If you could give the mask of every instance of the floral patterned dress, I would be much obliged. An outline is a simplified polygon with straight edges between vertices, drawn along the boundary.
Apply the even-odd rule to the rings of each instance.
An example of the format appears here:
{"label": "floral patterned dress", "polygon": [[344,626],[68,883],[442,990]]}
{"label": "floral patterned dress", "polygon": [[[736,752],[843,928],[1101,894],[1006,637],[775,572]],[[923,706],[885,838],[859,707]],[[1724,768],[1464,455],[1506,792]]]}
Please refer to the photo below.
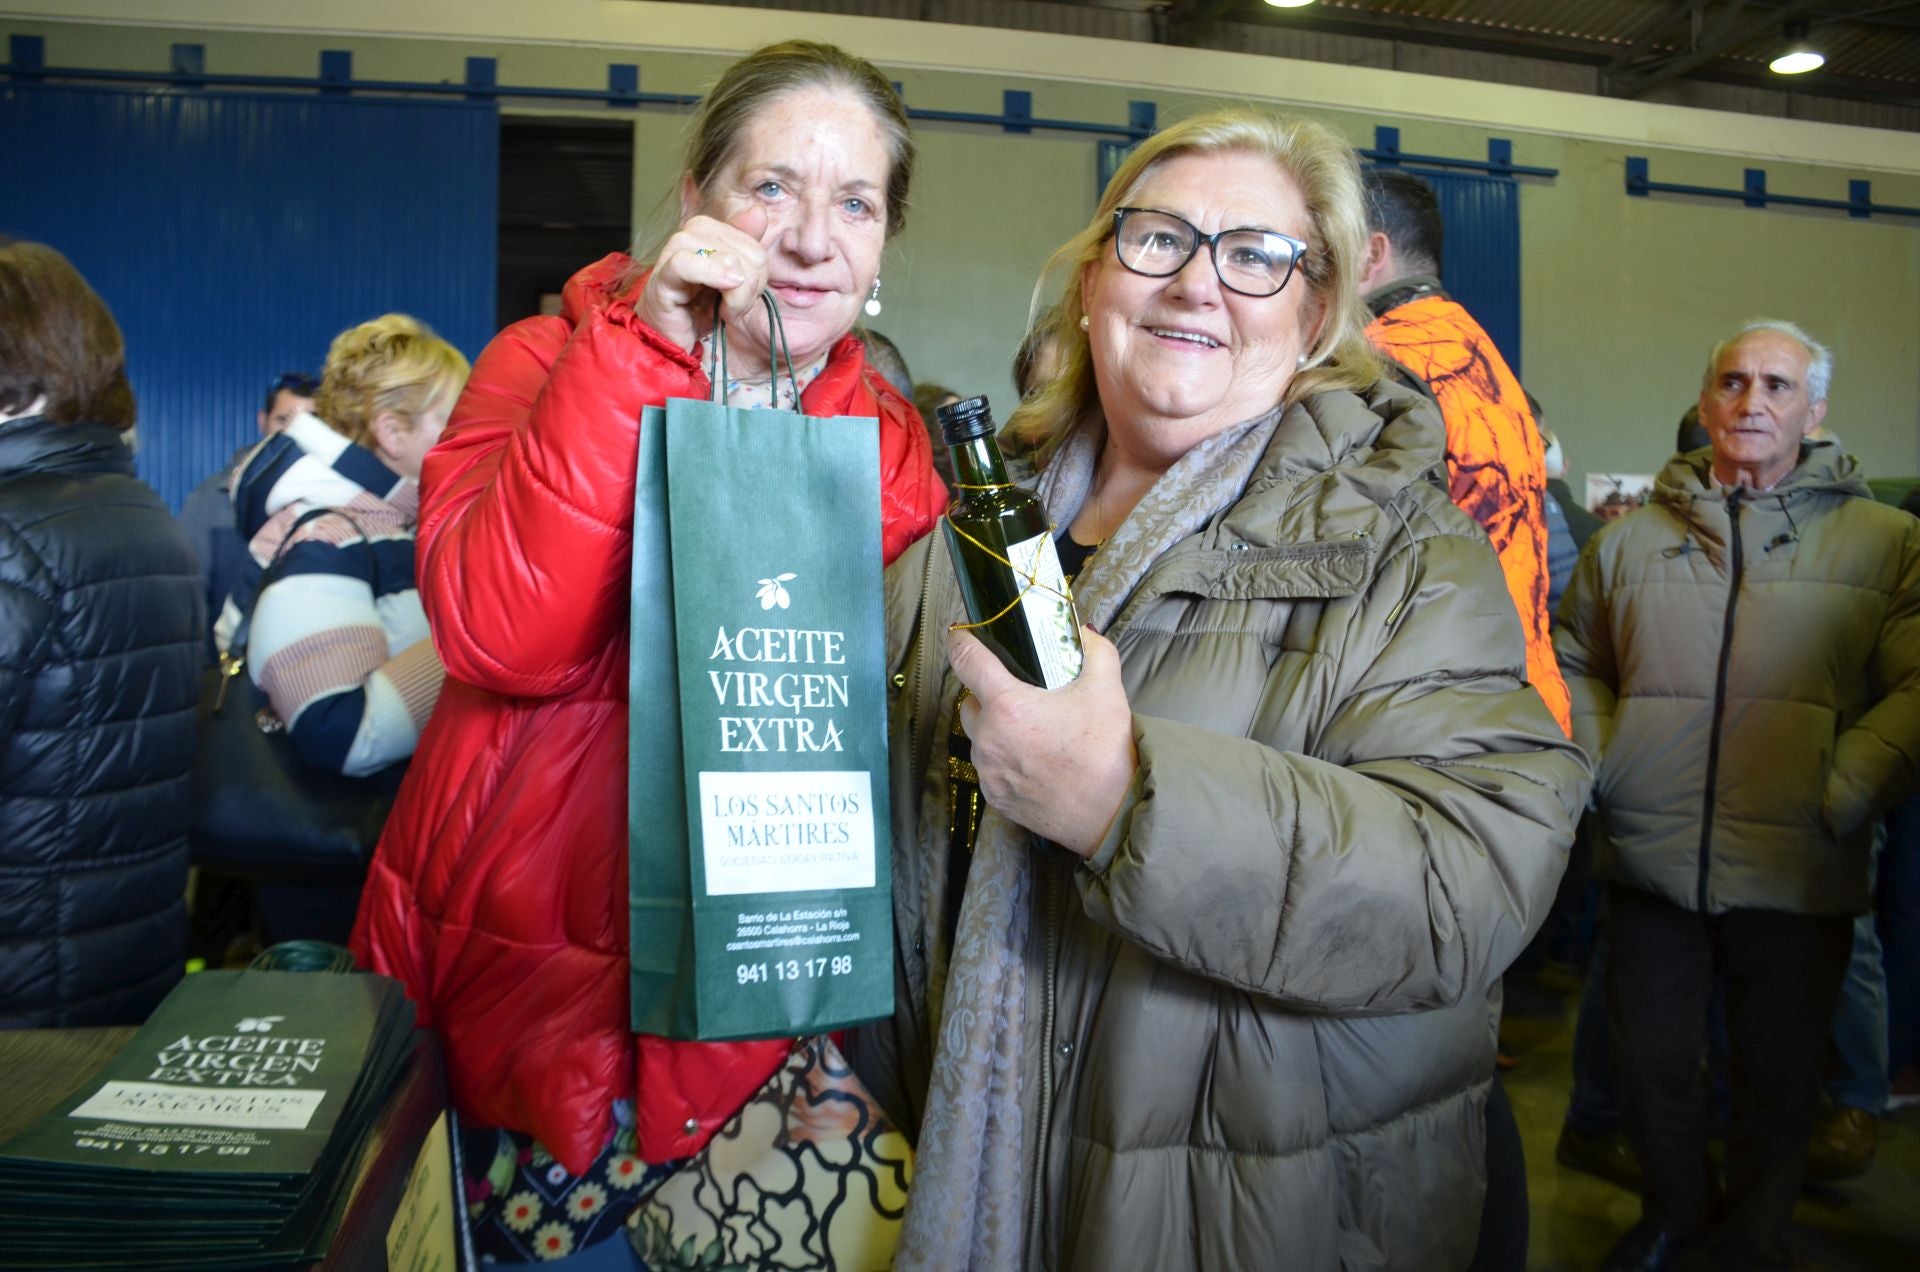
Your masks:
{"label": "floral patterned dress", "polygon": [[613,1134],[587,1171],[574,1176],[531,1136],[492,1128],[463,1129],[460,1137],[464,1195],[475,1254],[482,1264],[515,1264],[559,1259],[606,1240],[625,1240],[622,1226],[640,1202],[683,1163],[650,1165],[636,1156],[633,1102],[620,1099],[613,1106]]}

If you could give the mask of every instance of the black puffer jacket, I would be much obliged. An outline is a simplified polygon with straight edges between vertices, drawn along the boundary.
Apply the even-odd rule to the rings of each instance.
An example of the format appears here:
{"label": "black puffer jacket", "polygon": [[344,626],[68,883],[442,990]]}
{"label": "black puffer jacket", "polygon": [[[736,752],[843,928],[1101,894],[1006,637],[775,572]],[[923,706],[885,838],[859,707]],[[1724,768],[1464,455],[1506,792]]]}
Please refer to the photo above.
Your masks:
{"label": "black puffer jacket", "polygon": [[186,932],[187,834],[203,610],[193,554],[158,496],[133,475],[132,454],[113,430],[101,425],[65,425],[32,416],[0,424],[0,1027],[59,1027],[141,1021],[180,977]]}

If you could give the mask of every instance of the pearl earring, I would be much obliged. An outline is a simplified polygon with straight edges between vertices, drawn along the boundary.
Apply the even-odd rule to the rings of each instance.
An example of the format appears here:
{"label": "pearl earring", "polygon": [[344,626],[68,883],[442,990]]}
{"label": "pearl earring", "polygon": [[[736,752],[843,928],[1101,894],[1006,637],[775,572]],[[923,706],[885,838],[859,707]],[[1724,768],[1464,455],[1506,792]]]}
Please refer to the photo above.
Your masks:
{"label": "pearl earring", "polygon": [[881,287],[881,279],[876,276],[869,296],[864,305],[864,312],[870,317],[879,315],[882,311],[882,306],[879,300],[879,295]]}
{"label": "pearl earring", "polygon": [[1079,328],[1084,332],[1090,330],[1090,317],[1084,314],[1079,318]]}
{"label": "pearl earring", "polygon": [[1302,352],[1297,355],[1296,364],[1296,369],[1305,369],[1309,360],[1307,352]]}

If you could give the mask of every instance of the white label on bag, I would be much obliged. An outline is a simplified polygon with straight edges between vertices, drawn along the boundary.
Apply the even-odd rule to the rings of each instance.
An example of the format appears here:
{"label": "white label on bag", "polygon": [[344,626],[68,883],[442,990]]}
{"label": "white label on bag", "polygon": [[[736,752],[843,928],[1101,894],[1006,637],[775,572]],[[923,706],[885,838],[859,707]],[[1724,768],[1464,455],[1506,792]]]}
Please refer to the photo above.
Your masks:
{"label": "white label on bag", "polygon": [[243,1088],[209,1090],[197,1087],[111,1080],[70,1113],[71,1117],[143,1123],[276,1130],[305,1130],[326,1094],[326,1090],[302,1089],[251,1090]]}
{"label": "white label on bag", "polygon": [[868,888],[875,887],[875,849],[870,775],[865,770],[825,772],[700,772],[699,781],[707,896]]}

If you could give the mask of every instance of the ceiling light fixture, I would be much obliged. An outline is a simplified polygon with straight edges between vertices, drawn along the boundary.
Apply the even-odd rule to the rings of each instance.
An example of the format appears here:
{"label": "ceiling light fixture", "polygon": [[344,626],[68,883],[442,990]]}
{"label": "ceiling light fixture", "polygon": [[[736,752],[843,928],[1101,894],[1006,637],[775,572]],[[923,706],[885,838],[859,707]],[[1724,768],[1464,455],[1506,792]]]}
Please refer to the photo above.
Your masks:
{"label": "ceiling light fixture", "polygon": [[1788,47],[1770,62],[1769,69],[1775,73],[1785,75],[1803,74],[1819,68],[1825,64],[1825,56],[1808,43],[1809,23],[1805,18],[1787,22],[1783,29],[1783,38],[1788,41]]}
{"label": "ceiling light fixture", "polygon": [[1265,0],[1266,4],[1273,7],[1287,9],[1302,8],[1312,4],[1315,0]]}

